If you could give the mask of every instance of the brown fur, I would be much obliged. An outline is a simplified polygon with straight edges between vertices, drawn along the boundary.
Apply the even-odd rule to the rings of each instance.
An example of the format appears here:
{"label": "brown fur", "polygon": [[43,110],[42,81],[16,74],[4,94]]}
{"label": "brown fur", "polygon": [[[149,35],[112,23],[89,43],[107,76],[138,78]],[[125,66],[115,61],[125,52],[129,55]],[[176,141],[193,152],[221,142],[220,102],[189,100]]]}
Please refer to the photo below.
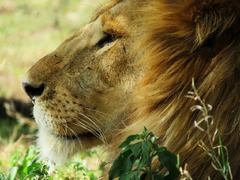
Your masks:
{"label": "brown fur", "polygon": [[[121,37],[113,47],[91,61],[91,52],[95,53],[95,46],[89,45],[78,45],[80,40],[85,41],[84,30],[80,30],[77,34],[65,41],[56,51],[44,58],[28,72],[28,83],[35,87],[45,83],[44,93],[36,99],[39,107],[42,102],[53,103],[58,97],[58,103],[65,99],[70,101],[71,109],[84,108],[81,112],[88,116],[99,118],[95,122],[105,137],[105,143],[109,145],[109,153],[115,156],[119,150],[117,146],[129,135],[141,132],[144,125],[159,138],[158,142],[180,156],[182,166],[187,163],[189,172],[194,179],[205,179],[209,176],[213,179],[221,179],[221,175],[212,167],[210,157],[198,145],[200,140],[207,141],[207,134],[194,127],[194,121],[198,121],[201,116],[201,112],[193,112],[189,109],[197,102],[184,96],[191,90],[191,79],[195,79],[196,88],[202,98],[207,103],[212,105],[214,109],[210,112],[214,119],[214,124],[211,128],[212,133],[218,128],[224,145],[228,148],[230,165],[234,179],[240,179],[240,58],[240,4],[238,0],[154,0],[126,0],[122,1],[113,1],[99,11],[93,21],[102,16],[103,30],[108,33],[114,33]],[[70,135],[70,131],[64,132],[56,121],[60,121],[58,116],[53,123],[45,118],[54,133],[61,136]],[[86,133],[86,129],[74,127],[70,122],[70,127],[77,134]],[[83,146],[89,147],[99,143],[94,140],[92,144],[83,136]],[[107,121],[96,113],[96,109],[110,117]],[[87,74],[86,67],[87,66],[97,75]],[[43,109],[52,114],[56,114],[56,106],[53,110]],[[112,13],[107,10],[112,7],[118,9]],[[73,105],[74,97],[78,98],[76,102],[79,106]],[[74,59],[81,57],[82,61],[76,63]],[[92,110],[91,114],[86,110],[85,105]],[[57,63],[53,61],[47,62],[55,57]],[[76,85],[76,82],[80,84],[80,91]],[[71,79],[66,81],[66,76]],[[64,107],[59,111],[65,111]],[[78,72],[81,76],[76,75]],[[91,31],[87,35],[91,35]]]}
{"label": "brown fur", "polygon": [[212,1],[187,1],[183,2],[153,1],[151,5],[144,10],[145,16],[140,20],[146,22],[145,38],[141,45],[147,53],[142,59],[140,63],[148,65],[150,69],[146,74],[137,91],[135,92],[134,107],[136,115],[129,123],[127,127],[120,131],[120,135],[123,136],[118,143],[128,135],[136,133],[140,131],[141,126],[145,125],[150,130],[154,132],[159,138],[159,143],[165,146],[170,150],[180,155],[182,165],[188,163],[188,170],[194,179],[205,179],[209,176],[213,179],[220,179],[220,173],[215,171],[211,165],[210,158],[198,145],[200,140],[207,142],[207,134],[196,129],[193,125],[195,120],[200,118],[202,112],[194,113],[189,110],[194,104],[193,100],[185,97],[190,88],[191,77],[194,77],[197,85],[197,89],[201,96],[205,101],[213,106],[213,110],[210,112],[214,118],[214,127],[212,127],[212,135],[217,127],[220,129],[220,133],[223,140],[223,144],[227,146],[230,157],[230,164],[232,168],[234,179],[240,179],[240,123],[240,54],[240,36],[239,1]]}

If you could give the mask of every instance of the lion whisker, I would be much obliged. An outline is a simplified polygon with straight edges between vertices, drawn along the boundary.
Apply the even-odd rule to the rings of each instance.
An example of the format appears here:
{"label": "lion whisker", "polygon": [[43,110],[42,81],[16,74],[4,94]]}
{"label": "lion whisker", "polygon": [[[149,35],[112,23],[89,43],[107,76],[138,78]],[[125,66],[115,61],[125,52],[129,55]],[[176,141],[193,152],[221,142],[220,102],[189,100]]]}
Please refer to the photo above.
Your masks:
{"label": "lion whisker", "polygon": [[[101,116],[103,118],[107,120],[107,119],[111,119],[111,115],[107,113],[102,112],[97,110],[85,107],[83,108],[90,111],[88,112],[92,112],[90,113],[94,112]],[[109,118],[108,118],[105,116],[109,116]]]}
{"label": "lion whisker", "polygon": [[83,122],[79,121],[73,124],[80,127],[82,127],[87,130],[95,136],[99,138],[104,142],[106,142],[105,138],[101,132],[97,131],[90,127],[84,124]]}
{"label": "lion whisker", "polygon": [[[76,134],[76,132],[74,130],[67,126],[67,124],[63,124],[63,126],[67,127],[65,128],[71,131],[76,138],[79,143],[82,149],[82,146],[83,148],[81,140],[78,136],[78,134]],[[66,136],[68,135],[66,134],[65,134]]]}
{"label": "lion whisker", "polygon": [[[86,115],[82,113],[76,113],[82,116],[91,122],[94,127],[98,130],[101,130],[101,128],[90,118]],[[97,118],[96,120],[100,123],[101,123]]]}
{"label": "lion whisker", "polygon": [[97,117],[96,116],[94,113],[90,111],[88,116],[92,118],[98,122],[102,124],[104,120],[106,122],[111,122],[111,118],[107,118],[101,115],[100,116],[102,117],[102,121],[99,121],[99,118]]}
{"label": "lion whisker", "polygon": [[[90,132],[97,137],[98,137],[104,142],[106,142],[106,139],[102,132],[102,131],[98,125],[89,123],[89,122],[83,119],[72,118],[74,119],[76,123],[74,123],[72,124],[77,125],[77,126],[82,127]],[[87,119],[90,120],[90,118]],[[92,123],[92,120],[91,121]]]}
{"label": "lion whisker", "polygon": [[[84,117],[91,121],[92,121],[89,117],[84,114],[80,112],[76,112],[76,114]],[[98,123],[102,123],[99,119],[95,117],[95,119]]]}

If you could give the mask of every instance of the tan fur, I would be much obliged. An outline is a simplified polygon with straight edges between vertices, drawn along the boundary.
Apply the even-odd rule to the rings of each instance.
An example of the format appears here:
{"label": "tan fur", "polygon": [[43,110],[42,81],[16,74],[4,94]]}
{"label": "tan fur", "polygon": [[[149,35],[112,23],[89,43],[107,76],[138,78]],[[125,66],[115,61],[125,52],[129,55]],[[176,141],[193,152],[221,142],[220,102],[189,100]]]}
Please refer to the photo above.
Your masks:
{"label": "tan fur", "polygon": [[[27,82],[36,88],[44,83],[44,92],[35,99],[34,115],[44,134],[49,134],[53,142],[48,142],[46,135],[38,137],[42,150],[48,146],[57,147],[57,151],[50,147],[44,155],[54,162],[61,162],[82,148],[87,148],[103,142],[108,145],[110,154],[114,157],[118,151],[117,145],[129,135],[141,132],[144,126],[159,137],[159,143],[180,156],[182,165],[187,163],[189,172],[194,179],[205,179],[209,176],[213,179],[221,179],[221,175],[212,167],[210,158],[198,145],[200,140],[207,141],[207,135],[194,127],[194,121],[198,121],[202,113],[189,111],[196,102],[184,96],[191,90],[191,79],[194,78],[198,92],[205,102],[212,105],[214,109],[210,112],[214,117],[214,124],[211,129],[212,133],[218,128],[224,144],[228,149],[233,176],[236,180],[240,178],[240,42],[240,4],[238,0],[206,0],[202,1],[194,0],[124,0],[122,1],[112,1],[98,12],[92,22],[66,41],[52,53],[40,60],[28,73]],[[103,47],[98,47],[97,42],[105,36],[103,31],[108,34],[113,34],[119,37],[116,41],[107,44]],[[77,135],[79,139],[66,141],[63,137]],[[55,153],[68,155],[63,159],[54,158]],[[97,136],[83,136],[89,131]],[[75,144],[69,147],[63,147],[65,143]]]}

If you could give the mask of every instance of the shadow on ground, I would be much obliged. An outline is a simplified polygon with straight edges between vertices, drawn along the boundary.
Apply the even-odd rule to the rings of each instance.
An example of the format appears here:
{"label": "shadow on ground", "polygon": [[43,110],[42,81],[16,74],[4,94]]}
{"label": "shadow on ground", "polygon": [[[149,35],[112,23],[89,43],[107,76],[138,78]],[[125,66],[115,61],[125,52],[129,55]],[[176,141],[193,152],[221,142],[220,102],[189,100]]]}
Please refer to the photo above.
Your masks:
{"label": "shadow on ground", "polygon": [[31,102],[25,102],[21,100],[15,99],[12,98],[8,99],[1,97],[0,98],[0,121],[3,119],[15,119],[19,117],[21,117],[31,119],[33,118],[32,111],[33,106]]}

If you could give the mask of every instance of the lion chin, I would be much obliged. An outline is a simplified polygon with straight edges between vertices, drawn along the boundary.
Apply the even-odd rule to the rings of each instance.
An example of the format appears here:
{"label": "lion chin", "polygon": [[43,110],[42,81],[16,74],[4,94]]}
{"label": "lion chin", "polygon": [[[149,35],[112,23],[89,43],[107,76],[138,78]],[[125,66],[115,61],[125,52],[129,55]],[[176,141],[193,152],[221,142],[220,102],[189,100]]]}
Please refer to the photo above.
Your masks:
{"label": "lion chin", "polygon": [[81,149],[88,149],[88,148],[93,146],[94,144],[97,145],[99,144],[99,140],[94,137],[93,135],[89,134],[79,135],[79,137],[75,137],[57,136],[51,132],[43,128],[40,128],[38,133],[38,137],[37,144],[41,151],[41,158],[47,160],[50,164],[59,165],[57,166],[62,165],[67,161]]}
{"label": "lion chin", "polygon": [[41,150],[41,157],[46,160],[51,164],[54,164],[61,165],[65,162],[76,153],[76,150],[81,147],[79,147],[79,143],[77,143],[74,141],[69,140],[69,141],[64,139],[61,137],[57,137],[50,132],[40,128],[39,131],[38,135],[38,139],[37,143]]}
{"label": "lion chin", "polygon": [[[223,144],[228,150],[228,158],[232,171],[233,179],[240,179],[240,56],[240,0],[170,0],[111,0],[98,10],[90,22],[73,35],[67,39],[54,51],[46,55],[30,68],[23,83],[24,89],[34,103],[34,116],[39,126],[38,143],[41,149],[42,156],[54,163],[60,164],[76,153],[100,144],[105,144],[109,153],[109,165],[119,152],[118,146],[128,135],[141,133],[144,126],[158,137],[157,143],[166,147],[174,153],[179,154],[182,168],[187,164],[188,170],[193,179],[222,179],[221,175],[212,165],[211,159],[205,151],[199,146],[200,141],[209,144],[209,133],[214,134],[217,128]],[[207,116],[213,118],[208,133],[193,125],[203,121],[203,110],[191,112],[191,107],[199,107],[199,102],[186,96],[192,89],[191,84],[194,77],[195,89],[204,102],[211,105],[212,109]],[[218,148],[219,142],[216,137],[213,141],[213,147]]]}

